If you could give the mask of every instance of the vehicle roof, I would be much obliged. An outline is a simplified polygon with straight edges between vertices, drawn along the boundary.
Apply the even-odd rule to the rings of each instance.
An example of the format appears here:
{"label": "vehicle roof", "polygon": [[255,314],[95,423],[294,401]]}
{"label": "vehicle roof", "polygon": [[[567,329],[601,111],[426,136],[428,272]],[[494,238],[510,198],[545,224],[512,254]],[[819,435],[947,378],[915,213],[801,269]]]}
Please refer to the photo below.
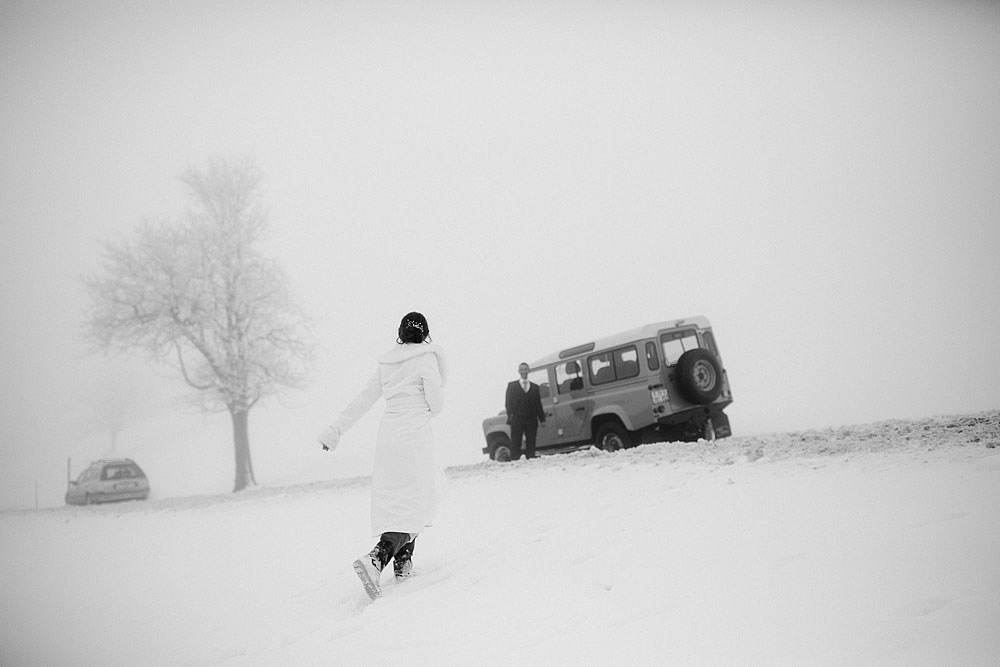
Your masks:
{"label": "vehicle roof", "polygon": [[112,464],[135,464],[134,460],[127,458],[112,458],[110,459],[99,459],[91,463],[90,466],[94,466]]}
{"label": "vehicle roof", "polygon": [[[602,350],[643,339],[656,337],[662,331],[682,326],[695,326],[700,329],[707,329],[711,326],[707,318],[699,315],[685,318],[652,323],[575,345],[545,356],[531,364],[532,368],[558,363],[580,355]],[[565,352],[585,347],[589,350],[582,350],[577,354],[565,354]]]}

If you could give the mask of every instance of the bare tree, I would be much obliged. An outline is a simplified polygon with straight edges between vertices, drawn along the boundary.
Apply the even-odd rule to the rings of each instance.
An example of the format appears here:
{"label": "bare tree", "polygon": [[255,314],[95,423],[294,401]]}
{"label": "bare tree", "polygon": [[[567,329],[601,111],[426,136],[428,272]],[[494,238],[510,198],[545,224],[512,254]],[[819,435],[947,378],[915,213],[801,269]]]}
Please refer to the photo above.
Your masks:
{"label": "bare tree", "polygon": [[135,411],[136,401],[136,394],[133,388],[129,386],[119,378],[109,378],[107,381],[95,384],[87,394],[83,396],[83,400],[110,435],[110,445],[108,451],[108,456],[116,456],[120,434]]}
{"label": "bare tree", "polygon": [[86,408],[85,426],[82,422],[80,427],[92,429],[99,427],[110,436],[109,446],[104,455],[111,457],[117,456],[122,434],[130,423],[141,420],[151,415],[162,403],[164,397],[156,383],[157,378],[142,372],[142,369],[125,358],[105,358],[98,364],[87,365],[84,379],[77,379],[82,384],[73,393],[81,406]]}
{"label": "bare tree", "polygon": [[187,187],[193,204],[181,223],[143,223],[132,237],[104,243],[101,274],[84,279],[92,301],[86,329],[90,341],[103,350],[143,350],[154,360],[173,364],[189,386],[196,390],[194,397],[202,409],[231,413],[235,454],[235,492],[255,481],[249,445],[248,414],[261,399],[302,383],[312,354],[304,316],[291,299],[284,273],[275,261],[264,256],[258,246],[267,227],[267,218],[258,200],[260,171],[251,159],[236,161],[212,160],[204,170],[190,168],[179,178]]}

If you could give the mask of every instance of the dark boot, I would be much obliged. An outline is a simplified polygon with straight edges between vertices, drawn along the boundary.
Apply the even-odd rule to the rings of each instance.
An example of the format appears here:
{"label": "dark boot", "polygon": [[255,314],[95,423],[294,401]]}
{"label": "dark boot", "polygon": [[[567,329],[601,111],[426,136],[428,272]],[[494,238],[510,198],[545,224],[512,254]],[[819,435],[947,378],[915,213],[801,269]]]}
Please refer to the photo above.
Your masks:
{"label": "dark boot", "polygon": [[402,546],[396,554],[394,558],[394,574],[397,579],[403,579],[411,576],[412,570],[412,557],[416,536],[411,541]]}
{"label": "dark boot", "polygon": [[381,595],[380,574],[387,564],[406,542],[410,538],[408,533],[383,533],[379,541],[369,553],[354,561],[353,567],[364,587],[366,592],[373,601]]}

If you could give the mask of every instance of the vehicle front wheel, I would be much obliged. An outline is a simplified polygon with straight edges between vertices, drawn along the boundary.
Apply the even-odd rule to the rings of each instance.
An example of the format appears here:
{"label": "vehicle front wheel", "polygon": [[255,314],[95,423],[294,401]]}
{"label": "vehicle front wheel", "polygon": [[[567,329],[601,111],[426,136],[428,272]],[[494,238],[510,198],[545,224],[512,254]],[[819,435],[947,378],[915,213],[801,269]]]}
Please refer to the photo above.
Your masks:
{"label": "vehicle front wheel", "polygon": [[617,451],[631,446],[631,440],[626,430],[616,422],[606,422],[598,428],[596,439],[596,443],[599,448],[605,451],[610,452]]}
{"label": "vehicle front wheel", "polygon": [[512,455],[512,448],[509,440],[503,439],[497,439],[494,443],[490,451],[490,455],[491,459],[500,462],[507,462],[511,461]]}

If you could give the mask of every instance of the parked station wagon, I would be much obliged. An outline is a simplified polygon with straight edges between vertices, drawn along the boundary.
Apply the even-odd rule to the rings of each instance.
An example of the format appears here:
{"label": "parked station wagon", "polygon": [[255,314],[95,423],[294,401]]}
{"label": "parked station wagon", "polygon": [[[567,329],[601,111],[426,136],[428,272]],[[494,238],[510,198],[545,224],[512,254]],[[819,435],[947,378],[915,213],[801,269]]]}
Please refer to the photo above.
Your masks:
{"label": "parked station wagon", "polygon": [[[706,317],[698,317],[655,323],[554,352],[530,365],[529,380],[539,385],[546,421],[538,429],[536,449],[539,453],[566,451],[594,445],[608,452],[646,442],[710,440],[731,435],[730,423],[723,410],[734,400],[711,326]],[[513,450],[505,411],[482,422],[486,443],[483,452],[499,462],[509,460]]]}
{"label": "parked station wagon", "polygon": [[87,505],[96,503],[125,500],[146,500],[150,492],[149,480],[139,466],[130,459],[115,459],[99,460],[90,464],[75,480],[70,482],[65,499],[67,504]]}

